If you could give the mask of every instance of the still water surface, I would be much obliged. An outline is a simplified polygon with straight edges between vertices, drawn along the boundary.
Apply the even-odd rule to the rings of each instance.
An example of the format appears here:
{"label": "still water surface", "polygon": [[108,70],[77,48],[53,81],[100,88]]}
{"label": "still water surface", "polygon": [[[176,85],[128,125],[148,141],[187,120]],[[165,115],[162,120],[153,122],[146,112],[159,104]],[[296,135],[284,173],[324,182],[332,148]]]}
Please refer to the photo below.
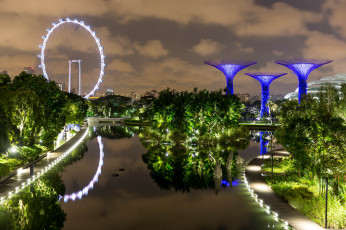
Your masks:
{"label": "still water surface", "polygon": [[[240,178],[234,178],[232,189],[224,183],[219,191],[211,186],[198,189],[194,186],[188,187],[189,181],[183,181],[185,188],[170,186],[155,176],[143,159],[148,152],[136,134],[128,135],[120,133],[116,135],[99,138],[103,145],[104,154],[102,167],[100,167],[100,146],[96,137],[86,141],[87,149],[81,159],[66,166],[60,173],[65,189],[65,194],[76,193],[89,185],[88,194],[80,199],[70,199],[65,203],[63,197],[60,201],[62,210],[67,214],[63,229],[169,229],[187,229],[194,230],[215,229],[219,230],[272,229],[284,229],[281,225],[277,224],[271,216],[265,213],[249,195]],[[251,142],[245,150],[239,150],[239,156],[246,161],[260,154],[260,143]],[[95,174],[99,168],[102,172],[95,182]],[[94,177],[95,184],[91,187],[90,182]]]}

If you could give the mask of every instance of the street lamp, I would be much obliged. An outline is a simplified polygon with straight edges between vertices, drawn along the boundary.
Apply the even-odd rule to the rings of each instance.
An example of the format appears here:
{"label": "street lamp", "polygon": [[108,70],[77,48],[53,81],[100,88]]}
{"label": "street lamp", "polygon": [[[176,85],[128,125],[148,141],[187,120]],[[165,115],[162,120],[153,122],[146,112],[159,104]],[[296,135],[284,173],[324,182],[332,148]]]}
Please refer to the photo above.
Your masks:
{"label": "street lamp", "polygon": [[11,154],[12,153],[16,153],[18,150],[19,149],[15,146],[12,146],[10,149]]}

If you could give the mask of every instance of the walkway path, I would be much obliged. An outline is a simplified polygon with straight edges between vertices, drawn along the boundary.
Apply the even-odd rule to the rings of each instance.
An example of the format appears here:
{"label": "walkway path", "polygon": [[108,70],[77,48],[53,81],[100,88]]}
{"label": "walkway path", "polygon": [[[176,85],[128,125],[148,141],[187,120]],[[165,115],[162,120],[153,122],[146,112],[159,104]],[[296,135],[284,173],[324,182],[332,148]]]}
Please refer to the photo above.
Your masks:
{"label": "walkway path", "polygon": [[[246,177],[251,189],[253,189],[255,194],[257,194],[259,199],[262,199],[264,204],[269,205],[272,210],[278,213],[281,218],[288,222],[291,226],[297,230],[322,230],[324,229],[288,204],[288,203],[276,195],[274,191],[268,186],[261,174],[261,165],[263,164],[264,158],[268,158],[269,154],[264,156],[259,156],[254,159],[246,166],[245,173]],[[277,150],[272,153],[277,156],[281,155],[285,155],[289,153],[282,150]]]}
{"label": "walkway path", "polygon": [[[44,169],[61,156],[79,141],[87,131],[88,127],[83,126],[79,132],[72,138],[67,142],[54,151],[50,152],[47,156],[40,160],[32,164],[34,172],[34,175]],[[23,182],[24,184],[28,179],[33,177],[30,174],[30,165],[26,169],[17,170],[17,173],[8,179],[4,181],[0,182],[0,197],[6,196],[11,191],[16,191],[16,187],[17,189],[21,188]]]}

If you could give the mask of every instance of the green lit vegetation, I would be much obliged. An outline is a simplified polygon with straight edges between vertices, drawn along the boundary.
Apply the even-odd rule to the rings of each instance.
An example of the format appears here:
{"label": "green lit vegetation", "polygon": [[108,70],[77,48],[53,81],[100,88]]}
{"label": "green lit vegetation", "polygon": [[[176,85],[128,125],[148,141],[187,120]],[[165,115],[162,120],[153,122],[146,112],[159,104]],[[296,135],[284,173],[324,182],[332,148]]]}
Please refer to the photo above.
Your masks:
{"label": "green lit vegetation", "polygon": [[[316,177],[312,179],[311,176],[311,171],[307,168],[300,177],[295,167],[296,161],[290,157],[282,160],[274,159],[274,173],[273,182],[272,184],[270,175],[271,171],[271,162],[269,159],[262,168],[263,173],[267,174],[266,181],[278,195],[287,201],[292,206],[300,211],[312,220],[321,225],[324,226],[325,204],[325,185],[322,180],[320,180]],[[329,188],[328,207],[328,225],[330,228],[343,229],[346,227],[346,185],[345,187],[346,178],[342,178],[334,178]],[[336,197],[335,193],[339,193]]]}
{"label": "green lit vegetation", "polygon": [[154,129],[150,127],[142,127],[139,134],[141,138],[143,146],[149,151],[142,156],[143,160],[147,165],[151,176],[161,189],[167,190],[172,189],[183,192],[188,192],[192,189],[214,189],[217,195],[222,186],[227,186],[232,187],[232,182],[237,175],[237,164],[242,164],[243,160],[238,155],[238,150],[247,148],[249,140],[243,137],[248,136],[248,132],[242,128],[234,128],[229,131],[229,135],[216,140],[215,138],[208,141],[204,140],[198,144],[185,134],[177,131],[170,133],[161,133],[159,129]]}
{"label": "green lit vegetation", "polygon": [[196,87],[193,92],[189,92],[185,91],[181,92],[175,92],[168,89],[160,92],[159,98],[153,101],[150,106],[147,107],[143,114],[143,118],[153,123],[153,128],[157,128],[161,133],[169,131],[177,136],[176,137],[184,138],[184,135],[191,136],[196,136],[199,141],[201,138],[210,139],[217,138],[223,134],[228,132],[228,128],[236,127],[241,116],[243,105],[237,97],[233,95],[223,95],[221,90],[210,92],[206,90],[198,91]]}
{"label": "green lit vegetation", "polygon": [[[279,121],[282,125],[277,130],[276,136],[278,140],[291,154],[291,158],[275,162],[274,172],[275,174],[273,184],[268,180],[275,192],[288,201],[291,205],[299,210],[324,227],[325,196],[324,181],[329,178],[328,203],[328,227],[335,228],[346,228],[346,138],[345,117],[344,117],[346,106],[346,85],[344,84],[341,89],[341,94],[338,94],[336,90],[330,86],[323,87],[319,94],[319,100],[307,96],[303,98],[300,105],[296,100],[287,101],[280,106],[279,117]],[[270,172],[269,162],[263,169]]]}
{"label": "green lit vegetation", "polygon": [[117,95],[107,95],[109,96],[101,97],[98,99],[90,101],[91,106],[88,112],[88,116],[92,116],[105,117],[109,118],[112,117],[131,117],[135,114],[132,114],[136,111],[135,109],[135,105],[132,104],[131,99],[131,98],[123,96]]}
{"label": "green lit vegetation", "polygon": [[221,90],[212,92],[206,90],[198,91],[196,87],[193,92],[177,92],[167,89],[160,92],[158,99],[154,99],[146,108],[140,116],[145,120],[153,124],[151,127],[141,127],[139,134],[143,145],[148,149],[148,153],[143,155],[143,159],[151,173],[151,176],[161,189],[167,189],[173,188],[178,191],[187,192],[193,189],[206,189],[213,188],[217,194],[221,187],[222,181],[232,187],[232,178],[236,176],[236,162],[242,162],[237,155],[237,150],[246,148],[250,141],[246,138],[249,134],[246,128],[238,126],[238,119],[240,118],[243,105],[235,95],[224,95]]}
{"label": "green lit vegetation", "polygon": [[[13,195],[12,198],[5,201],[0,206],[0,229],[62,229],[66,218],[66,214],[62,209],[59,201],[59,197],[65,195],[65,186],[60,174],[66,166],[70,165],[82,159],[87,149],[87,144],[84,142],[76,148],[70,155],[62,160],[58,165],[42,176],[37,180],[19,192]],[[95,135],[88,137],[92,139]]]}
{"label": "green lit vegetation", "polygon": [[60,90],[54,81],[48,81],[42,76],[38,76],[22,72],[11,81],[8,75],[0,74],[0,93],[2,96],[0,102],[0,127],[0,177],[6,176],[13,170],[20,166],[38,159],[39,156],[53,147],[53,143],[66,124],[81,124],[85,118],[88,107],[86,100],[75,94],[64,93]]}

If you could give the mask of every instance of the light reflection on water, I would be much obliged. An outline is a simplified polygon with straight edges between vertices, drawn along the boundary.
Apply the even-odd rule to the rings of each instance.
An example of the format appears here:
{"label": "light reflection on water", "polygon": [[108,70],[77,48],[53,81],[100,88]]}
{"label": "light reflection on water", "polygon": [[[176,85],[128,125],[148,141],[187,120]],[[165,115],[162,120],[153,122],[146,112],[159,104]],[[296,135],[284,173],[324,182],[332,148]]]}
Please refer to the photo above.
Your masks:
{"label": "light reflection on water", "polygon": [[[36,182],[22,192],[13,196],[12,203],[17,206],[11,209],[13,214],[7,217],[0,209],[0,229],[13,229],[15,224],[20,229],[62,229],[199,229],[228,229],[232,230],[261,229],[282,229],[275,221],[271,215],[266,214],[265,210],[256,203],[247,190],[240,173],[235,170],[236,165],[246,162],[260,153],[260,143],[251,142],[244,150],[239,150],[237,155],[234,148],[218,146],[204,149],[194,146],[176,148],[168,144],[163,146],[157,145],[152,142],[144,142],[129,127],[97,127],[91,134],[88,141],[83,143],[68,157],[48,172]],[[239,146],[246,146],[238,143],[232,142]]]}
{"label": "light reflection on water", "polygon": [[66,194],[62,197],[61,195],[59,200],[62,198],[65,203],[69,201],[70,200],[74,201],[78,198],[80,200],[81,200],[83,196],[87,196],[89,191],[89,190],[93,189],[94,185],[94,184],[98,182],[98,179],[101,174],[101,170],[104,163],[103,161],[104,155],[103,148],[102,137],[101,136],[97,136],[97,138],[99,149],[99,162],[98,167],[95,174],[90,182],[89,182],[87,186],[86,186],[81,190],[80,191],[69,194]]}
{"label": "light reflection on water", "polygon": [[[216,196],[213,188],[191,189],[187,192],[177,191],[173,188],[167,189],[161,189],[152,177],[152,173],[142,159],[147,152],[136,135],[131,134],[130,137],[113,139],[109,138],[103,138],[104,146],[104,165],[98,183],[94,185],[94,189],[88,193],[87,197],[73,202],[61,203],[63,209],[67,214],[67,219],[64,225],[64,229],[118,229],[250,229],[281,229],[271,216],[267,215],[250,197],[241,181],[236,178],[232,183],[234,188],[230,188],[228,180],[222,180],[220,190]],[[65,169],[62,175],[67,191],[77,191],[82,187],[83,182],[91,179],[90,172],[98,160],[97,144],[93,140],[88,143],[88,151],[82,160]],[[247,149],[239,151],[239,156],[245,158],[245,161],[259,153],[259,144],[251,142]],[[115,173],[119,174],[118,178],[111,176]],[[119,171],[120,167],[126,171]]]}

